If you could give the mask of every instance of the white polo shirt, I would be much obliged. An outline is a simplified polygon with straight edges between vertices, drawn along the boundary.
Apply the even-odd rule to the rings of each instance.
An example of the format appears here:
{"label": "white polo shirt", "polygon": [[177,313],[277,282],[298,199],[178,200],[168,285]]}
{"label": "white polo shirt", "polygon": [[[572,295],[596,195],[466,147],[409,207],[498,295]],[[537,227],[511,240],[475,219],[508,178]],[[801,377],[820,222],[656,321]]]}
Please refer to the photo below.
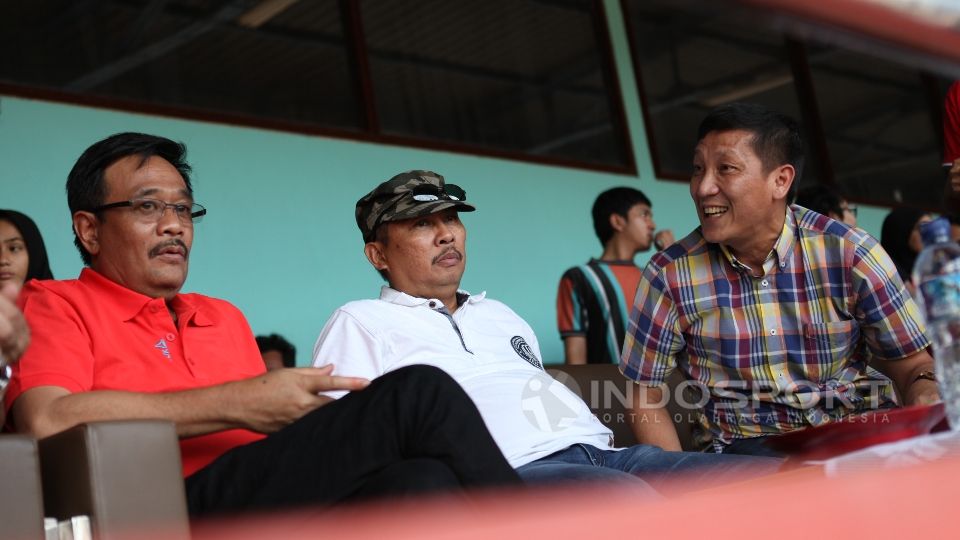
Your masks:
{"label": "white polo shirt", "polygon": [[[350,302],[337,310],[324,327],[314,348],[314,366],[333,364],[337,375],[373,378],[401,367],[419,364],[433,365],[450,374],[474,401],[494,439],[511,465],[517,467],[579,443],[610,449],[613,434],[596,419],[582,399],[544,372],[537,340],[529,325],[504,304],[486,298],[483,293],[468,297],[451,317],[440,300],[413,297],[384,286],[379,299]],[[326,393],[337,399],[346,393],[342,391]]]}

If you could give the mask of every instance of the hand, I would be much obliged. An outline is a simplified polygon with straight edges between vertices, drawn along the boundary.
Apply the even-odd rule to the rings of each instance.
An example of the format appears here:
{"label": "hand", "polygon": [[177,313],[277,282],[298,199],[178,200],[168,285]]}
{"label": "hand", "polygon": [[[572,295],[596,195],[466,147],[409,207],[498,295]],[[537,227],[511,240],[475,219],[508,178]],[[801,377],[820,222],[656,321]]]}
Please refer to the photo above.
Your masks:
{"label": "hand", "polygon": [[230,384],[237,406],[238,421],[249,429],[264,433],[271,433],[295,421],[315,409],[332,401],[330,397],[317,395],[319,392],[335,390],[360,390],[369,385],[369,381],[363,378],[332,376],[333,365],[328,365],[320,368],[292,368],[275,370],[254,378]]}
{"label": "hand", "polygon": [[954,161],[952,166],[949,170],[948,175],[950,189],[954,196],[960,196],[960,157]]}
{"label": "hand", "polygon": [[19,291],[18,287],[10,282],[0,288],[0,354],[2,354],[2,362],[12,363],[17,361],[29,344],[30,338],[29,328],[21,312],[14,304]]}
{"label": "hand", "polygon": [[664,249],[674,243],[675,241],[674,235],[670,229],[665,229],[657,231],[654,237],[654,244],[658,251]]}

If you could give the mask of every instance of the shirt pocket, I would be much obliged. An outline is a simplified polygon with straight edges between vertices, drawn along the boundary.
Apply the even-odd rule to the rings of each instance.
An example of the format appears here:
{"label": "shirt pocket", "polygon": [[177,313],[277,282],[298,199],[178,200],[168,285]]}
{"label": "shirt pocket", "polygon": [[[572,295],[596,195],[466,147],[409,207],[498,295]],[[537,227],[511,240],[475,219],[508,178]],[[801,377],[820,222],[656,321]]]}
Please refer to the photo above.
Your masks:
{"label": "shirt pocket", "polygon": [[823,384],[829,380],[835,380],[842,379],[843,371],[850,366],[850,360],[854,352],[858,338],[859,330],[854,320],[824,323],[811,323],[803,325],[804,347],[803,354],[806,374],[812,382]]}

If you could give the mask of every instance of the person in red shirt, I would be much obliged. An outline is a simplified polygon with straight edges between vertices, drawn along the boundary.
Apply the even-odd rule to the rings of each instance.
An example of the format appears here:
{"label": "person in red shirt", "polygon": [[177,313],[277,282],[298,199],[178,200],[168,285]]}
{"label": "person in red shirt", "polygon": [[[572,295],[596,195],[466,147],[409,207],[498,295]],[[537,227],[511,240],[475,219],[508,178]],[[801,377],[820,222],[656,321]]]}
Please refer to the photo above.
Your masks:
{"label": "person in red shirt", "polygon": [[[32,280],[20,295],[21,310],[34,331],[33,342],[16,367],[5,400],[16,429],[41,438],[84,422],[117,419],[165,418],[174,421],[181,443],[188,507],[192,516],[316,503],[332,503],[366,497],[518,483],[518,478],[497,448],[472,402],[454,381],[435,368],[409,370],[383,383],[332,375],[329,368],[291,368],[266,372],[252,333],[240,310],[222,300],[180,291],[187,277],[195,225],[207,211],[194,201],[184,146],[163,137],[123,132],[94,144],[82,154],[68,176],[67,189],[77,248],[87,266],[76,281]],[[318,393],[331,390],[352,390],[353,399],[334,402]]]}

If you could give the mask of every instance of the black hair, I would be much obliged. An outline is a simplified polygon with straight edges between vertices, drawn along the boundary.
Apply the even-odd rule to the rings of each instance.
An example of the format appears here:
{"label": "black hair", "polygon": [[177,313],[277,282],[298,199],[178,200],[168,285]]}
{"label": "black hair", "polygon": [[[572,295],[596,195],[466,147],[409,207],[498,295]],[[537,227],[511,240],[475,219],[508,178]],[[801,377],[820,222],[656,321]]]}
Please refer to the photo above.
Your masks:
{"label": "black hair", "polygon": [[10,222],[19,232],[25,244],[28,256],[28,266],[25,281],[32,279],[53,279],[44,242],[41,233],[33,220],[24,214],[14,210],[0,209],[0,221]]}
{"label": "black hair", "polygon": [[[127,132],[115,134],[92,145],[83,152],[69,173],[66,185],[68,204],[71,215],[79,211],[90,211],[105,204],[106,191],[105,174],[106,169],[119,160],[131,156],[141,157],[140,167],[152,156],[160,157],[175,167],[183,179],[188,193],[193,193],[190,179],[191,167],[186,161],[186,147],[182,144],[163,137],[140,133]],[[91,265],[91,256],[84,248],[74,229],[74,242],[85,265]]]}
{"label": "black hair", "polygon": [[294,345],[278,334],[274,333],[273,334],[257,336],[255,339],[259,350],[262,355],[265,352],[274,350],[281,353],[284,367],[289,368],[295,367],[296,363],[296,349]]}
{"label": "black hair", "polygon": [[816,186],[810,186],[798,191],[796,198],[796,204],[809,209],[826,216],[832,213],[838,216],[841,222],[845,214],[841,203],[846,199],[841,192],[831,187],[822,185]]}
{"label": "black hair", "polygon": [[652,203],[641,191],[628,187],[616,187],[603,192],[597,197],[592,207],[592,214],[594,230],[602,246],[606,245],[614,235],[614,231],[610,223],[610,216],[615,214],[625,218],[632,207],[638,204],[644,204],[652,208]]}
{"label": "black hair", "polygon": [[910,283],[912,270],[918,254],[909,245],[909,239],[918,222],[928,212],[919,209],[906,207],[899,207],[892,210],[884,219],[881,230],[881,245],[893,261],[902,281]]}
{"label": "black hair", "polygon": [[792,200],[802,175],[804,163],[804,146],[798,123],[790,117],[776,112],[760,104],[736,102],[720,106],[709,112],[699,126],[697,141],[701,141],[710,132],[744,130],[753,133],[751,144],[753,150],[761,161],[766,173],[779,165],[790,164],[796,171],[787,200]]}

